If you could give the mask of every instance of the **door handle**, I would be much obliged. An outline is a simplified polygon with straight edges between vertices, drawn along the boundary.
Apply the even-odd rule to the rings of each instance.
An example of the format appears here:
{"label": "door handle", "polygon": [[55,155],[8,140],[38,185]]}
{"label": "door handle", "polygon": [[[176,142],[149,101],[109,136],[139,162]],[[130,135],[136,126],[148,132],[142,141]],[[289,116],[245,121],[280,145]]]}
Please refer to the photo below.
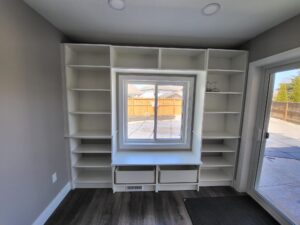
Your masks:
{"label": "door handle", "polygon": [[269,132],[266,132],[265,135],[265,139],[268,139],[270,135]]}

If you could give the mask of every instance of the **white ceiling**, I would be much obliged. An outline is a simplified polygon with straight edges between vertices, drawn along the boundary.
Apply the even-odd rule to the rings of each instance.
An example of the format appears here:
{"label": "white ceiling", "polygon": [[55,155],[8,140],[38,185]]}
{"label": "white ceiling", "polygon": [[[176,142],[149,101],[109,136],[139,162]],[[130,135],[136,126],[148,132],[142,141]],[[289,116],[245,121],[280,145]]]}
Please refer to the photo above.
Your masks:
{"label": "white ceiling", "polygon": [[[122,11],[117,11],[110,8],[107,3],[107,0],[23,0],[29,5],[59,29],[70,37],[75,41],[83,42],[96,43],[151,45],[208,47],[232,47],[240,44],[254,37],[264,31],[300,13],[300,0],[125,0],[126,4],[126,8]],[[201,10],[206,4],[216,2],[220,3],[222,7],[219,13],[213,16],[208,17],[201,14]]]}

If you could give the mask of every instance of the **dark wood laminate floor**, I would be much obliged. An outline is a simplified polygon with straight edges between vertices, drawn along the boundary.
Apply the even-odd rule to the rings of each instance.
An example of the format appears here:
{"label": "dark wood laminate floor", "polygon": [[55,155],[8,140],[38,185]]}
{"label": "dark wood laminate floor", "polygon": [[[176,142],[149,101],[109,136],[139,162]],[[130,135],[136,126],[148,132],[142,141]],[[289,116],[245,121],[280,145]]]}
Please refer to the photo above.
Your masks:
{"label": "dark wood laminate floor", "polygon": [[202,187],[199,192],[195,191],[158,192],[160,193],[148,192],[117,193],[113,194],[111,189],[78,189],[71,191],[46,223],[46,225],[66,225],[70,224],[75,225],[192,225],[188,214],[184,205],[184,198],[204,197],[227,196],[235,196],[239,194],[229,187]]}

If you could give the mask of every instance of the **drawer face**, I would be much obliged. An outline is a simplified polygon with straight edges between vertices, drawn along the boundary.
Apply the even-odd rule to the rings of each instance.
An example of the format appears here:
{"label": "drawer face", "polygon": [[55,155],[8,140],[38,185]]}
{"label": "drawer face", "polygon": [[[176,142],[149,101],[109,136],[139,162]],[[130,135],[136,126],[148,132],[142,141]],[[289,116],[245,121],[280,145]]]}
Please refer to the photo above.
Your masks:
{"label": "drawer face", "polygon": [[196,170],[161,170],[160,173],[160,183],[197,183],[197,177],[198,171]]}
{"label": "drawer face", "polygon": [[115,177],[115,182],[118,184],[142,184],[155,183],[155,172],[153,171],[122,171],[116,170]]}

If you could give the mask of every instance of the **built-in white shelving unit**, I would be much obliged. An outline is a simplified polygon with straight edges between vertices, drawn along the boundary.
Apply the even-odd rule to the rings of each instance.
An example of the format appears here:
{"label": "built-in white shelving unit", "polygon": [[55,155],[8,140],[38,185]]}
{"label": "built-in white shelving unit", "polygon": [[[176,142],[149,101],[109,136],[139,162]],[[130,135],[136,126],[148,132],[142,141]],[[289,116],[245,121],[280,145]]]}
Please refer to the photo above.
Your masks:
{"label": "built-in white shelving unit", "polygon": [[201,159],[203,164],[200,167],[200,179],[199,183],[201,186],[218,185],[232,185],[234,178],[234,174],[239,144],[241,125],[241,119],[243,107],[243,99],[247,62],[247,51],[229,50],[209,49],[207,56],[207,87],[205,101],[205,108],[203,124],[203,138]]}
{"label": "built-in white shelving unit", "polygon": [[111,158],[111,106],[110,59],[110,45],[65,44],[64,46],[65,64],[65,74],[64,74],[67,111],[66,116],[67,132],[66,136],[69,137],[69,144],[72,184],[73,188],[101,188],[112,187]]}
{"label": "built-in white shelving unit", "polygon": [[[114,191],[151,191],[174,190],[199,190],[199,186],[216,185],[232,185],[239,145],[244,89],[247,61],[247,52],[234,50],[207,49],[191,49],[123,46],[84,44],[64,44],[64,88],[66,108],[66,135],[68,142],[71,175],[73,188],[105,188],[112,187]],[[199,109],[204,105],[204,109],[193,113],[197,115],[193,125],[193,140],[191,152],[180,152],[174,153],[174,157],[170,157],[170,152],[156,151],[128,151],[116,153],[117,134],[116,123],[117,114],[116,105],[116,96],[117,90],[115,77],[116,71],[127,71],[134,73],[148,72],[152,73],[191,74],[199,74],[198,84],[206,81],[207,89],[202,91],[205,101],[201,100],[199,92],[195,94],[195,103]]]}

